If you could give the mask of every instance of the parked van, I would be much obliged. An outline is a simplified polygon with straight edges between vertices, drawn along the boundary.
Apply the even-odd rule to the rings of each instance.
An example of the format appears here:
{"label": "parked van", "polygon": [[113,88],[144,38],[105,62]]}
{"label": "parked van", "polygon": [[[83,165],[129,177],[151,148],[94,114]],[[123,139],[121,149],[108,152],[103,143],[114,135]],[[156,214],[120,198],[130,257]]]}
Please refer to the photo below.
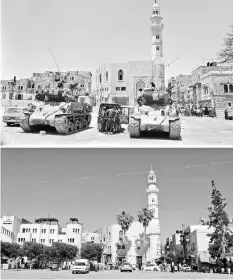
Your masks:
{"label": "parked van", "polygon": [[86,259],[80,259],[76,261],[73,266],[72,270],[72,274],[81,273],[82,273],[86,274],[90,272],[90,264],[88,260]]}

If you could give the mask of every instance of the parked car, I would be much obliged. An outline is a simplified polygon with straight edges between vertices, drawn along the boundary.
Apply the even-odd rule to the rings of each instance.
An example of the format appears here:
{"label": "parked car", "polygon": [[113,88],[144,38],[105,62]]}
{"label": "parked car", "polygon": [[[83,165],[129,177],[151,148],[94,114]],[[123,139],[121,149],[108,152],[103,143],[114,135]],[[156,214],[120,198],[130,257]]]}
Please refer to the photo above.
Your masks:
{"label": "parked car", "polygon": [[120,272],[128,272],[126,271],[131,272],[133,271],[133,269],[130,263],[126,263],[122,264],[122,266],[120,268]]}
{"label": "parked car", "polygon": [[154,264],[147,264],[141,268],[143,269],[141,270],[146,271],[160,271],[160,267],[158,265]]}
{"label": "parked car", "polygon": [[188,271],[192,271],[191,267],[186,264],[185,263],[182,267],[182,271],[187,272]]}
{"label": "parked car", "polygon": [[55,271],[62,270],[62,266],[60,262],[53,262],[52,264],[51,262],[50,269],[50,270]]}
{"label": "parked car", "polygon": [[3,118],[3,122],[5,122],[9,127],[12,124],[18,124],[18,119],[24,111],[28,110],[27,108],[21,107],[9,107],[7,108],[6,108]]}
{"label": "parked car", "polygon": [[81,260],[76,261],[74,265],[73,266],[72,270],[72,274],[81,273],[85,273],[85,274],[89,273],[90,269],[90,265],[88,260],[83,259],[79,259]]}

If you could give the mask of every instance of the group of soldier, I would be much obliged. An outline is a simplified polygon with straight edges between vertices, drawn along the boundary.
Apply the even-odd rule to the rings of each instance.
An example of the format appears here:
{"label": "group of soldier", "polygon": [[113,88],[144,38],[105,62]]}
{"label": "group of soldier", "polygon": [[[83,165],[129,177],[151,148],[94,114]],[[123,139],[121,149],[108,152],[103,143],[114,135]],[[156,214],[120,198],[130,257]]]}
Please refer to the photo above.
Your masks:
{"label": "group of soldier", "polygon": [[108,108],[107,107],[103,107],[103,108],[100,115],[100,132],[103,133],[112,134],[119,131],[120,129],[120,121],[119,117],[120,113],[120,108],[119,108],[115,106],[112,106]]}

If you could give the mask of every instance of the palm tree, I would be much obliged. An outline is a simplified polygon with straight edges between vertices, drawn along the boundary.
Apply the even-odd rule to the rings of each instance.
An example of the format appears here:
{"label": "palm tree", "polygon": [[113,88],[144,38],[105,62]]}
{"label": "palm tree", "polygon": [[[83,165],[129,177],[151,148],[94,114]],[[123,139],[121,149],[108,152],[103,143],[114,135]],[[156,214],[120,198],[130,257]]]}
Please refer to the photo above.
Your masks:
{"label": "palm tree", "polygon": [[123,232],[123,243],[124,241],[125,245],[129,245],[126,247],[129,249],[131,245],[131,241],[130,243],[129,241],[126,237],[126,233],[134,220],[134,217],[131,215],[123,211],[122,212],[122,213],[118,215],[117,216],[118,224],[120,225]]}
{"label": "palm tree", "polygon": [[[147,233],[146,235],[146,230],[148,226],[150,221],[154,218],[154,213],[150,210],[147,208],[143,208],[141,209],[143,210],[139,211],[138,216],[138,221],[143,225],[144,229],[144,239],[145,239],[143,243],[143,247],[145,243],[146,245],[146,239]],[[144,254],[145,261],[146,263],[146,252],[148,251],[143,249],[145,256]]]}

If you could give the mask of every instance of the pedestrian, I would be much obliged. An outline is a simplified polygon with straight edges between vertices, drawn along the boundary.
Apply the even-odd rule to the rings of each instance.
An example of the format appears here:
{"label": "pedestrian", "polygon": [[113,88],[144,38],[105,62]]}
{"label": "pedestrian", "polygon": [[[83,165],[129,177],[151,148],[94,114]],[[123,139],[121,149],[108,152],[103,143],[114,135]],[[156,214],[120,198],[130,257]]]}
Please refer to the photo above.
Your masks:
{"label": "pedestrian", "polygon": [[224,111],[225,115],[225,120],[228,120],[228,110],[227,109]]}
{"label": "pedestrian", "polygon": [[100,131],[101,133],[105,132],[106,126],[106,107],[103,107],[101,112],[100,115]]}
{"label": "pedestrian", "polygon": [[113,108],[109,108],[106,112],[107,123],[106,126],[106,132],[110,134],[113,134],[114,126],[114,122],[115,114],[116,114],[114,109]]}
{"label": "pedestrian", "polygon": [[173,274],[174,270],[174,262],[172,262],[171,265],[171,271]]}

